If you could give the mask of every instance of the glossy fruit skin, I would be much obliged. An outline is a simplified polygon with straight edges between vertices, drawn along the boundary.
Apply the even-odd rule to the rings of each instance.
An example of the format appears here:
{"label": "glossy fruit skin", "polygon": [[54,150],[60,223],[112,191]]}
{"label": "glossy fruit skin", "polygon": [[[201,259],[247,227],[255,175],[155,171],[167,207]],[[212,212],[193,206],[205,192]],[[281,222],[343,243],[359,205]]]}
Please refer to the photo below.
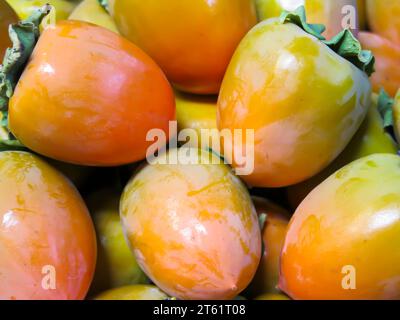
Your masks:
{"label": "glossy fruit skin", "polygon": [[288,188],[288,198],[293,209],[296,209],[298,206],[311,191],[327,178],[339,169],[353,161],[375,153],[387,153],[396,154],[399,147],[389,133],[385,131],[382,118],[377,109],[377,102],[378,96],[374,94],[372,97],[372,102],[366,118],[358,131],[350,143],[346,148],[332,164],[317,175],[299,184],[297,184]]}
{"label": "glossy fruit skin", "polygon": [[73,20],[78,20],[87,22],[95,24],[101,26],[110,30],[116,33],[119,33],[114,21],[111,17],[106,11],[100,4],[98,0],[83,0],[74,10],[71,14],[68,19]]}
{"label": "glossy fruit skin", "polygon": [[79,0],[6,0],[13,8],[16,12],[21,20],[27,19],[34,11],[42,7],[47,4],[51,4],[56,10],[56,14],[57,20],[63,20],[67,19],[69,15],[79,3]]}
{"label": "glossy fruit skin", "polygon": [[[15,299],[19,300],[32,299],[81,299],[85,297],[93,276],[96,260],[96,242],[94,228],[87,209],[79,194],[69,181],[62,175],[38,157],[26,152],[6,151],[0,153],[0,173],[1,177],[0,190],[0,219],[2,223],[0,227],[0,299]],[[42,284],[47,282],[44,278],[48,273],[43,271],[45,266],[51,266],[55,268],[55,290],[47,290]]]}
{"label": "glossy fruit skin", "polygon": [[115,0],[113,7],[113,16],[121,33],[140,47],[152,57],[162,68],[170,80],[182,91],[199,94],[214,94],[218,93],[224,74],[234,51],[241,39],[257,22],[255,8],[252,0],[193,0],[189,1],[173,0]]}
{"label": "glossy fruit skin", "polygon": [[371,78],[374,93],[375,92],[379,92],[381,88],[384,88],[386,92],[393,96],[397,91],[400,86],[400,44],[396,44],[385,38],[377,34],[366,32],[359,32],[359,39],[363,47],[367,50],[371,50],[376,58],[375,71]]}
{"label": "glossy fruit skin", "polygon": [[[290,223],[281,258],[281,269],[280,288],[287,294],[294,299],[400,299],[399,279],[400,273],[400,252],[397,247],[400,239],[400,156],[388,154],[376,154],[358,160],[341,169],[326,180],[310,193],[297,210]],[[344,289],[342,285],[345,275],[342,270],[346,266],[351,266],[355,272],[355,290]]]}
{"label": "glossy fruit skin", "polygon": [[145,141],[148,131],[157,127],[168,133],[168,121],[175,119],[175,103],[172,89],[159,67],[143,52],[133,44],[109,30],[80,21],[62,21],[53,28],[48,28],[43,32],[27,66],[19,81],[9,105],[9,126],[14,135],[25,145],[32,150],[54,159],[75,164],[99,166],[111,166],[131,163],[145,158],[147,148],[153,143]]}
{"label": "glossy fruit skin", "polygon": [[0,0],[0,63],[1,65],[6,49],[11,46],[11,42],[9,38],[8,29],[9,25],[18,21],[18,18],[15,13],[5,0]]}
{"label": "glossy fruit skin", "polygon": [[400,0],[367,0],[367,14],[369,26],[372,32],[377,34],[399,45],[400,45]]}
{"label": "glossy fruit skin", "polygon": [[167,300],[168,296],[161,291],[155,286],[151,285],[131,285],[109,290],[97,296],[94,300]]}
{"label": "glossy fruit skin", "polygon": [[[336,158],[349,142],[360,126],[366,114],[370,103],[371,87],[368,77],[351,63],[339,56],[318,40],[293,24],[281,24],[276,20],[266,20],[254,27],[241,42],[232,59],[224,79],[219,97],[217,118],[218,128],[232,131],[236,129],[254,129],[255,141],[254,172],[242,178],[252,186],[265,187],[282,187],[296,184],[318,173]],[[230,142],[231,148],[241,150],[242,145]],[[237,167],[235,159],[230,159],[231,150],[227,150],[227,158]]]}
{"label": "glossy fruit skin", "polygon": [[329,39],[338,33],[343,29],[342,22],[344,16],[342,12],[342,8],[347,5],[357,6],[359,0],[337,0],[333,1],[329,0],[272,0],[256,0],[256,4],[259,18],[261,20],[266,20],[264,19],[279,17],[284,10],[293,11],[303,4],[305,6],[307,17],[307,22],[312,23],[324,24],[326,28],[324,35],[327,39]]}
{"label": "glossy fruit skin", "polygon": [[119,203],[120,197],[115,191],[108,189],[99,191],[89,197],[88,203],[93,219],[96,231],[98,242],[98,258],[95,275],[92,285],[91,292],[97,293],[112,288],[116,288],[127,285],[142,284],[149,283],[147,278],[138,265],[125,239],[119,215]]}
{"label": "glossy fruit skin", "polygon": [[257,197],[252,197],[258,215],[266,214],[266,219],[262,229],[263,253],[257,272],[249,288],[248,289],[252,297],[267,293],[276,294],[280,292],[277,287],[279,279],[279,263],[281,251],[285,239],[287,228],[289,222],[290,214],[284,209],[265,199]]}
{"label": "glossy fruit skin", "polygon": [[[197,135],[197,139],[192,140],[184,146],[200,147],[203,148],[201,136],[202,134],[202,129],[214,130],[209,132],[216,143],[219,143],[219,136],[217,126],[217,96],[205,96],[188,94],[176,91],[175,92],[178,127],[179,131],[186,129],[194,129]],[[204,141],[204,149],[213,145],[209,138],[208,142]]]}
{"label": "glossy fruit skin", "polygon": [[[196,164],[149,164],[136,174],[126,187],[121,199],[120,211],[124,230],[140,266],[154,283],[169,295],[181,299],[191,300],[196,299],[232,299],[245,289],[255,274],[261,255],[261,237],[256,212],[246,188],[238,178],[234,176],[229,167],[223,164],[202,164],[207,156],[216,161],[216,156],[204,151],[200,156],[200,162]],[[167,155],[173,158],[177,155],[178,149],[171,149]],[[198,149],[192,149],[197,155]]]}

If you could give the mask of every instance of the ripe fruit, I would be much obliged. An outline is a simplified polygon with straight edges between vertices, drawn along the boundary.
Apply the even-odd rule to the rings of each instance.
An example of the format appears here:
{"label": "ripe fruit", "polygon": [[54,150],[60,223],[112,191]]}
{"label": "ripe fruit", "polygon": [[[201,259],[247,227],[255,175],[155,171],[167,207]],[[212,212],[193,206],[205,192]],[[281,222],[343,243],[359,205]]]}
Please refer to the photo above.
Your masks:
{"label": "ripe fruit", "polygon": [[280,288],[292,298],[299,299],[400,299],[400,252],[399,248],[400,234],[400,156],[388,154],[376,154],[355,161],[338,171],[313,190],[302,203],[292,218],[290,223],[282,252]]}
{"label": "ripe fruit", "polygon": [[175,119],[175,103],[172,89],[161,70],[147,55],[134,45],[120,36],[106,29],[79,21],[62,21],[42,33],[28,64],[19,81],[9,104],[9,126],[13,134],[27,147],[50,158],[81,165],[112,166],[130,163],[144,159],[151,142],[146,141],[146,135],[152,128],[158,128],[168,132],[168,121]]}
{"label": "ripe fruit", "polygon": [[93,276],[96,260],[96,241],[93,225],[86,207],[77,191],[66,178],[38,157],[26,152],[6,151],[0,153],[0,290],[0,299],[81,299],[85,297]]}
{"label": "ripe fruit", "polygon": [[[156,285],[171,296],[181,299],[232,299],[245,289],[255,274],[261,256],[261,237],[256,213],[247,190],[240,180],[214,155],[205,151],[184,148],[170,150],[167,154],[170,160],[180,156],[178,164],[151,164],[146,166],[133,177],[126,187],[121,199],[120,213],[126,236],[140,266]],[[188,154],[186,159],[182,159],[182,154]],[[206,164],[212,161],[220,164]]]}
{"label": "ripe fruit", "polygon": [[219,92],[220,85],[228,64],[237,45],[250,28],[257,23],[255,8],[252,0],[192,0],[188,1],[176,0],[115,0],[111,7],[112,14],[121,33],[149,54],[161,67],[177,88],[190,93],[207,94],[215,94]]}
{"label": "ripe fruit", "polygon": [[369,26],[371,31],[399,45],[400,45],[400,0],[367,0],[367,13]]}
{"label": "ripe fruit", "polygon": [[[288,13],[279,20],[266,20],[254,27],[244,38],[234,54],[224,79],[218,101],[218,128],[229,130],[232,134],[236,130],[254,130],[255,139],[254,154],[255,169],[252,174],[243,177],[251,186],[268,187],[282,187],[298,183],[318,173],[333,161],[347,145],[358,129],[366,114],[370,103],[371,89],[367,74],[363,71],[372,72],[374,58],[367,52],[362,51],[359,44],[349,31],[345,31],[330,42],[323,42],[319,31],[305,22],[304,7],[295,12]],[[234,167],[238,166],[237,160],[231,155],[242,151],[242,141],[231,141],[228,145],[233,149],[224,154]],[[348,55],[349,61],[333,51],[349,53],[344,48],[357,49]]]}
{"label": "ripe fruit", "polygon": [[361,43],[364,48],[372,51],[376,59],[376,72],[371,76],[371,80],[373,91],[378,93],[382,87],[392,96],[394,96],[400,86],[400,44],[396,44],[385,38],[377,34],[366,32],[360,32],[358,36]]}

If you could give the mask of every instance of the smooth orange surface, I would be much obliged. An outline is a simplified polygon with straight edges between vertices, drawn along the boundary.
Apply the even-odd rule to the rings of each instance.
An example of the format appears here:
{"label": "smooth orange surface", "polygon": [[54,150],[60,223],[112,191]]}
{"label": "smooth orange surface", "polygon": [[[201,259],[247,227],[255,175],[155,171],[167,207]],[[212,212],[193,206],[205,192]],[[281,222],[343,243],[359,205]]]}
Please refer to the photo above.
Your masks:
{"label": "smooth orange surface", "polygon": [[[297,210],[290,223],[281,258],[281,269],[280,288],[291,297],[295,299],[400,299],[400,159],[399,155],[383,154],[376,154],[358,160],[336,172],[310,193]],[[354,286],[351,290],[348,286],[352,277]],[[349,265],[352,269],[351,274],[348,270]]]}
{"label": "smooth orange surface", "polygon": [[46,29],[42,34],[29,63],[18,84],[9,106],[9,124],[12,132],[24,145],[39,153],[58,160],[78,164],[102,166],[119,165],[134,162],[145,158],[147,147],[153,142],[146,142],[146,135],[152,128],[161,128],[168,134],[168,121],[175,119],[175,104],[173,92],[162,71],[147,55],[134,45],[120,36],[103,28],[77,21],[62,21],[53,28]]}
{"label": "smooth orange surface", "polygon": [[376,59],[375,69],[376,69],[375,73],[372,75],[371,80],[374,92],[379,92],[382,87],[391,95],[394,95],[400,87],[400,42],[398,45],[383,37],[373,33],[367,32],[359,32],[359,39],[363,47],[364,48],[372,51]]}
{"label": "smooth orange surface", "polygon": [[[251,185],[263,187],[282,187],[298,183],[318,173],[336,158],[349,142],[360,126],[366,114],[370,103],[371,87],[367,75],[329,49],[326,45],[293,24],[281,24],[277,19],[262,21],[248,33],[239,46],[232,59],[224,79],[218,101],[218,128],[232,131],[236,129],[247,129],[254,130],[255,140],[255,169],[251,175],[241,177]],[[228,144],[235,150],[242,150],[241,141],[232,141]],[[232,150],[226,150],[226,157],[236,166],[236,159],[229,159]]]}
{"label": "smooth orange surface", "polygon": [[115,0],[112,11],[120,32],[148,53],[161,67],[173,83],[181,90],[193,93],[206,94],[213,94],[218,93],[225,71],[235,49],[242,38],[257,22],[255,8],[252,0],[192,0],[188,1],[176,0]]}
{"label": "smooth orange surface", "polygon": [[7,3],[5,0],[0,0],[0,63],[1,65],[5,52],[6,49],[11,46],[11,42],[9,37],[8,30],[9,25],[18,21],[18,18],[16,14],[12,9]]}
{"label": "smooth orange surface", "polygon": [[[140,266],[157,286],[171,296],[181,299],[232,299],[248,286],[256,271],[261,255],[261,236],[256,212],[248,192],[240,179],[233,175],[230,168],[222,163],[218,164],[203,164],[206,159],[220,160],[214,155],[204,151],[197,164],[157,164],[147,165],[134,176],[125,189],[121,199],[120,212],[125,232]],[[174,158],[179,149],[173,149],[168,152],[169,157]],[[191,149],[196,154],[201,151],[197,149]],[[195,160],[193,155],[188,159]]]}
{"label": "smooth orange surface", "polygon": [[371,30],[375,33],[382,36],[399,45],[400,45],[400,0],[367,0],[367,11],[368,23]]}
{"label": "smooth orange surface", "polygon": [[[94,230],[87,208],[75,188],[60,173],[36,156],[25,152],[0,152],[0,299],[15,299],[19,300],[32,299],[84,299],[93,277],[96,260],[96,242]],[[42,284],[49,284],[44,277],[50,273],[43,268],[47,266],[54,266],[55,284],[55,289],[47,289]]]}
{"label": "smooth orange surface", "polygon": [[279,275],[279,265],[281,251],[285,238],[290,215],[286,210],[262,198],[252,197],[258,215],[266,214],[266,219],[262,229],[263,249],[264,249],[260,264],[256,274],[249,288],[252,296],[256,296],[269,293],[271,294],[275,294],[279,293],[278,287]]}

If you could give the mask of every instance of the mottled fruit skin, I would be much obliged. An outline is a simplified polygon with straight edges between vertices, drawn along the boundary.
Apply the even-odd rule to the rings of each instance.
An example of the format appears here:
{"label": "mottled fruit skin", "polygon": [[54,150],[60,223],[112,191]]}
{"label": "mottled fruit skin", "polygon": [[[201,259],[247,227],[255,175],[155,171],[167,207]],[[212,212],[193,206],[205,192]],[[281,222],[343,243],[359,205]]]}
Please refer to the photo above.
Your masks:
{"label": "mottled fruit skin", "polygon": [[131,285],[109,290],[97,296],[94,300],[167,300],[169,297],[155,286],[149,285]]}
{"label": "mottled fruit skin", "polygon": [[191,93],[204,94],[214,94],[218,93],[224,74],[234,51],[241,39],[257,22],[255,7],[252,0],[192,0],[188,1],[176,0],[115,0],[112,8],[113,16],[121,33],[140,47],[152,57],[162,68],[170,80],[180,89]]}
{"label": "mottled fruit skin", "polygon": [[[360,2],[360,0],[255,0],[258,14],[260,20],[271,18],[279,17],[284,10],[293,11],[300,6],[305,6],[308,23],[324,24],[326,28],[324,35],[327,39],[331,38],[343,29],[342,23],[345,17],[341,9],[349,5],[356,7]],[[358,27],[359,23],[363,23],[362,8],[359,12],[358,18],[360,21],[355,20],[356,27]]]}
{"label": "mottled fruit skin", "polygon": [[393,96],[400,87],[400,44],[397,44],[377,34],[366,32],[360,32],[358,36],[363,47],[367,50],[371,50],[376,58],[375,71],[371,77],[371,81],[374,92],[379,92],[381,88],[384,88],[386,92]]}
{"label": "mottled fruit skin", "polygon": [[6,49],[11,46],[11,42],[9,38],[8,29],[9,25],[18,21],[18,18],[15,13],[5,0],[0,0],[0,63],[1,65]]}
{"label": "mottled fruit skin", "polygon": [[256,274],[251,284],[247,290],[251,295],[253,297],[268,293],[273,294],[277,294],[281,291],[278,290],[280,259],[281,250],[285,239],[287,228],[289,222],[290,214],[284,209],[265,199],[257,197],[252,197],[256,210],[259,216],[266,215],[265,221],[262,227],[263,254]]}
{"label": "mottled fruit skin", "polygon": [[[219,129],[226,129],[232,131],[236,129],[247,129],[254,130],[255,139],[254,170],[251,175],[243,176],[246,182],[253,186],[264,187],[283,187],[298,183],[318,173],[334,160],[346,146],[357,131],[367,112],[370,103],[371,87],[367,75],[331,50],[324,44],[294,24],[282,24],[276,19],[262,21],[246,35],[234,54],[224,79],[219,97],[217,118]],[[235,141],[229,144],[235,151],[241,150],[242,146]],[[236,160],[229,158],[232,153],[228,148],[227,156],[236,168]]]}
{"label": "mottled fruit skin", "polygon": [[116,288],[127,285],[142,284],[149,283],[147,278],[138,265],[135,258],[130,249],[124,236],[119,214],[119,205],[120,195],[112,189],[105,189],[92,194],[87,201],[92,215],[96,231],[98,242],[98,256],[95,274],[91,289],[91,293],[97,293],[112,288]]}
{"label": "mottled fruit skin", "polygon": [[368,23],[371,31],[388,39],[400,46],[400,0],[367,0],[367,11]]}
{"label": "mottled fruit skin", "polygon": [[282,252],[280,287],[284,292],[294,299],[400,299],[400,157],[396,155],[386,154],[376,154],[355,161],[335,173],[310,193],[297,210],[290,223]]}
{"label": "mottled fruit skin", "polygon": [[[215,155],[204,151],[199,157],[201,161],[195,164],[155,164],[147,165],[135,175],[126,187],[121,199],[120,211],[124,230],[140,266],[156,285],[171,296],[181,299],[232,299],[248,286],[256,271],[261,256],[261,236],[256,213],[248,192],[243,184],[231,171],[229,167],[223,164],[203,164],[205,159],[218,160]],[[178,149],[171,149],[167,155],[173,159],[177,154]],[[199,149],[188,149],[194,152],[189,158],[195,161],[195,154],[199,153]]]}
{"label": "mottled fruit skin", "polygon": [[20,19],[23,20],[27,19],[34,11],[42,7],[47,4],[51,4],[56,10],[56,16],[58,21],[62,20],[67,19],[69,15],[79,3],[79,0],[6,0],[13,8],[17,13]]}
{"label": "mottled fruit skin", "polygon": [[98,25],[108,29],[116,33],[119,33],[116,25],[111,16],[107,12],[100,4],[99,0],[84,0],[77,6],[71,14],[68,19],[73,20],[77,20],[84,21]]}
{"label": "mottled fruit skin", "polygon": [[168,122],[175,119],[175,103],[172,89],[161,70],[144,52],[122,37],[108,30],[85,22],[68,20],[60,22],[53,28],[48,28],[43,32],[27,66],[19,81],[9,105],[9,125],[12,132],[23,144],[32,150],[54,159],[75,164],[99,166],[113,166],[131,163],[145,158],[147,149],[153,142],[146,142],[146,135],[152,128],[158,128],[168,132]]}
{"label": "mottled fruit skin", "polygon": [[287,188],[288,198],[293,209],[296,209],[298,206],[311,191],[327,178],[335,172],[351,162],[369,155],[377,153],[386,153],[397,154],[399,147],[390,134],[384,128],[383,120],[378,110],[377,105],[378,95],[372,94],[372,102],[366,118],[358,131],[344,151],[336,158],[334,162],[321,172],[315,176],[301,183],[291,186]]}
{"label": "mottled fruit skin", "polygon": [[92,280],[96,261],[96,240],[93,225],[86,207],[78,192],[66,178],[38,157],[26,152],[0,152],[0,299],[15,299],[19,300],[36,299],[45,300],[84,299]]}

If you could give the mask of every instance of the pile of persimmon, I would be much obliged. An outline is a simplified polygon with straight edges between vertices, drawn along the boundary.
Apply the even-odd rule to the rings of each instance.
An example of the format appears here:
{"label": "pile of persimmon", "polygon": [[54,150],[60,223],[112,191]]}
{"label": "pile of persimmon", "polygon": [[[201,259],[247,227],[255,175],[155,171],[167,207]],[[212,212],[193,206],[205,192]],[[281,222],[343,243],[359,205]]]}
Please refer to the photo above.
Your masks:
{"label": "pile of persimmon", "polygon": [[[233,299],[281,300],[298,299],[400,299],[400,250],[400,156],[400,0],[304,0],[300,1],[278,0],[101,0],[0,0],[0,299],[96,299],[100,300]],[[251,153],[235,135],[237,130],[255,133]],[[199,139],[180,140],[189,131]],[[241,167],[251,164],[251,172],[240,174]],[[154,131],[166,133],[164,139],[155,138]],[[211,132],[207,140],[202,133]]]}

